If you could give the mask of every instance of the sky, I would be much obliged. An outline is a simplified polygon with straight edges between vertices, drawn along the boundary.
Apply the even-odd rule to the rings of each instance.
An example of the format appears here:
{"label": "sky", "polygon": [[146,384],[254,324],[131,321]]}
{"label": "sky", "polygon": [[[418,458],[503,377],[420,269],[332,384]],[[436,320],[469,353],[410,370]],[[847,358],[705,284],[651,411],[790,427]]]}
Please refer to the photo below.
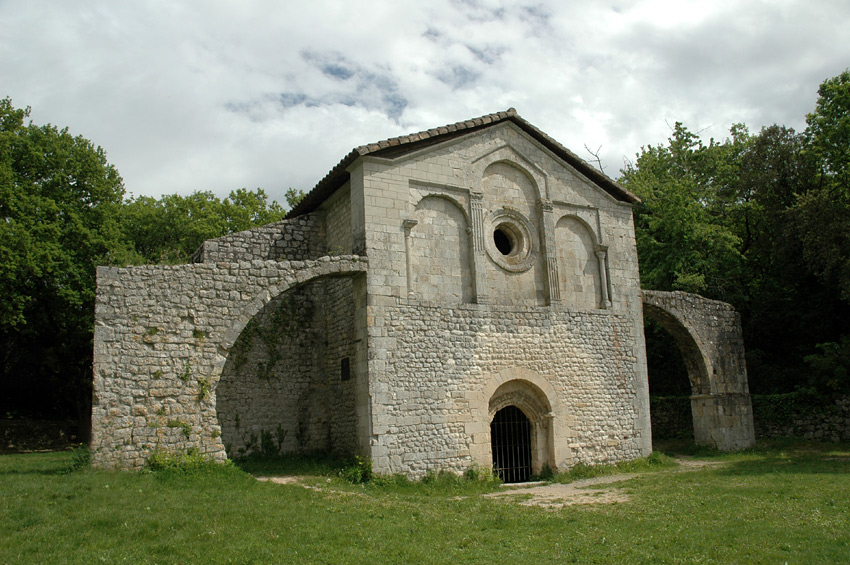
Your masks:
{"label": "sky", "polygon": [[587,160],[598,154],[605,173],[616,179],[643,146],[664,144],[677,120],[705,138],[725,139],[732,124],[744,123],[754,132],[775,122],[803,131],[806,115],[815,108],[818,84],[850,67],[850,3],[846,0],[618,0],[582,1],[432,0],[426,1],[274,0],[0,0],[0,97],[11,97],[14,107],[31,107],[34,124],[52,123],[103,147],[123,178],[128,195],[148,196],[209,190],[223,197],[236,188],[261,189],[281,203],[288,187],[308,191],[354,147],[515,107],[521,116]]}

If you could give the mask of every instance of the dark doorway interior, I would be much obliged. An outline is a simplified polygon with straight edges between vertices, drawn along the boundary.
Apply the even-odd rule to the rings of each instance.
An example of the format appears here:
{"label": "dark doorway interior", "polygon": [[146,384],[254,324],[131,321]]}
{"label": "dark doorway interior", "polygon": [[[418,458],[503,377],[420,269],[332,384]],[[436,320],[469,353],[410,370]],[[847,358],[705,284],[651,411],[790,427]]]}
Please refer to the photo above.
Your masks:
{"label": "dark doorway interior", "polygon": [[491,424],[491,442],[493,458],[493,472],[506,483],[523,482],[529,480],[532,471],[531,432],[531,422],[520,409],[515,406],[507,406],[496,413]]}

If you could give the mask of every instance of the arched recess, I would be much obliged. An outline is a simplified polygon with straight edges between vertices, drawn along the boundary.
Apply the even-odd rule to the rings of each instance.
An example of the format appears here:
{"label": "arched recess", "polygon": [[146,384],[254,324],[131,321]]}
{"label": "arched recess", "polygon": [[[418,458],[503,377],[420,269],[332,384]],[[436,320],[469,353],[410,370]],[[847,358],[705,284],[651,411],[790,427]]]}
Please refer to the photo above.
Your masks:
{"label": "arched recess", "polygon": [[489,260],[486,272],[486,287],[489,298],[494,304],[543,305],[547,302],[545,271],[542,266],[541,239],[543,224],[538,203],[540,199],[540,187],[532,174],[514,161],[498,160],[487,165],[482,172],[481,187],[486,214],[484,218],[482,235]]}
{"label": "arched recess", "polygon": [[473,288],[470,246],[467,217],[458,203],[445,195],[427,195],[417,203],[407,237],[408,273],[412,280],[408,281],[409,289],[415,298],[428,301],[437,301],[452,303],[473,302]]}
{"label": "arched recess", "polygon": [[[530,179],[534,186],[536,192],[535,197],[538,199],[549,198],[546,172],[535,164],[533,160],[526,157],[509,144],[504,144],[499,147],[488,150],[478,157],[472,160],[473,167],[469,171],[469,182],[473,183],[487,176],[486,170],[496,163],[503,163],[513,168]],[[536,205],[537,199],[532,204]]]}
{"label": "arched recess", "polygon": [[608,293],[602,286],[607,277],[603,277],[606,268],[604,257],[591,228],[577,216],[567,215],[559,219],[555,227],[556,252],[559,265],[559,285],[561,299],[566,305],[577,308],[595,309],[605,307]]}
{"label": "arched recess", "polygon": [[481,182],[482,191],[487,195],[496,199],[504,205],[514,206],[529,215],[534,212],[540,197],[539,189],[532,176],[523,168],[516,163],[504,160],[491,163],[484,169]]}
{"label": "arched recess", "polygon": [[545,393],[533,383],[524,379],[513,379],[503,383],[493,392],[488,405],[488,422],[492,423],[497,414],[504,409],[510,407],[516,407],[529,420],[531,428],[530,438],[531,442],[531,472],[535,474],[540,473],[545,465],[555,469],[553,416],[552,407]]}
{"label": "arched recess", "polygon": [[330,276],[313,278],[287,289],[269,300],[251,317],[225,352],[226,358],[214,389],[216,414],[221,430],[221,439],[229,458],[259,451],[266,454],[308,451],[356,452],[358,448],[356,411],[358,406],[357,371],[359,354],[357,343],[355,284],[353,276]]}

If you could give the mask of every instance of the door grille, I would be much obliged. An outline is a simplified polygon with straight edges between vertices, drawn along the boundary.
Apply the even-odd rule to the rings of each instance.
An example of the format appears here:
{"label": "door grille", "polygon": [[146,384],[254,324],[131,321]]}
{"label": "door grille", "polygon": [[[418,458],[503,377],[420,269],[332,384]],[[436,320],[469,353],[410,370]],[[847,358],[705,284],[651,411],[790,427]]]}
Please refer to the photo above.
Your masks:
{"label": "door grille", "polygon": [[498,411],[491,424],[491,443],[493,458],[493,472],[506,483],[523,482],[529,480],[531,473],[531,422],[520,409],[515,406],[508,406]]}

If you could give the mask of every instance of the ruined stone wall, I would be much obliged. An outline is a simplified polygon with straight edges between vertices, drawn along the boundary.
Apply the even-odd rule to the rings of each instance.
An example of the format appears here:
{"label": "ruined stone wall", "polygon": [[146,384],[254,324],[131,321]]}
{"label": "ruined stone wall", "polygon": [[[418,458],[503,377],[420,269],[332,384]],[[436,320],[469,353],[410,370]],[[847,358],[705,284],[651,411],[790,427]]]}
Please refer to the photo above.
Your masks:
{"label": "ruined stone wall", "polygon": [[671,334],[682,349],[683,359],[690,372],[700,372],[699,377],[691,375],[694,394],[748,394],[745,354],[741,336],[740,317],[731,305],[720,301],[707,299],[698,295],[677,291],[671,292],[643,291],[643,299],[647,312]]}
{"label": "ruined stone wall", "polygon": [[354,382],[350,377],[343,382],[340,375],[340,366],[342,358],[354,359],[354,303],[352,281],[347,279],[321,279],[292,289],[272,300],[245,328],[228,356],[217,391],[217,411],[226,450],[231,457],[259,451],[278,453],[322,450],[353,453],[356,449]]}
{"label": "ruined stone wall", "polygon": [[314,213],[273,223],[203,242],[191,262],[200,263],[234,262],[258,260],[292,260],[296,261],[313,260],[327,254],[324,233],[324,217],[322,213]]}
{"label": "ruined stone wall", "polygon": [[755,440],[752,407],[748,386],[743,341],[741,333],[740,317],[731,305],[692,294],[680,292],[643,291],[643,300],[646,313],[661,324],[674,338],[681,351],[691,384],[691,407],[696,444],[712,446],[722,450],[736,450],[752,446]]}
{"label": "ruined stone wall", "polygon": [[[92,434],[93,463],[99,467],[140,468],[152,451],[184,452],[193,448],[211,459],[222,460],[226,457],[216,410],[216,398],[219,379],[232,348],[246,326],[274,297],[317,278],[360,275],[366,271],[365,258],[346,256],[309,261],[255,261],[235,263],[204,263],[174,266],[147,266],[127,268],[98,268],[98,287],[95,316]],[[351,327],[329,331],[333,341],[350,338]],[[355,340],[362,338],[354,328]]]}
{"label": "ruined stone wall", "polygon": [[604,312],[552,312],[545,308],[510,309],[472,305],[444,307],[401,304],[383,309],[386,338],[393,345],[380,354],[375,386],[377,404],[386,408],[377,418],[379,439],[372,451],[376,461],[386,461],[386,471],[421,475],[430,469],[450,469],[460,472],[474,465],[488,466],[489,428],[486,400],[479,395],[504,368],[521,367],[551,384],[556,396],[550,400],[556,427],[553,440],[560,446],[553,465],[563,468],[580,462],[593,464],[632,459],[642,455],[641,437],[650,432],[637,425],[634,402],[639,375],[635,370],[635,359],[629,348],[623,347],[633,333],[631,318]]}

